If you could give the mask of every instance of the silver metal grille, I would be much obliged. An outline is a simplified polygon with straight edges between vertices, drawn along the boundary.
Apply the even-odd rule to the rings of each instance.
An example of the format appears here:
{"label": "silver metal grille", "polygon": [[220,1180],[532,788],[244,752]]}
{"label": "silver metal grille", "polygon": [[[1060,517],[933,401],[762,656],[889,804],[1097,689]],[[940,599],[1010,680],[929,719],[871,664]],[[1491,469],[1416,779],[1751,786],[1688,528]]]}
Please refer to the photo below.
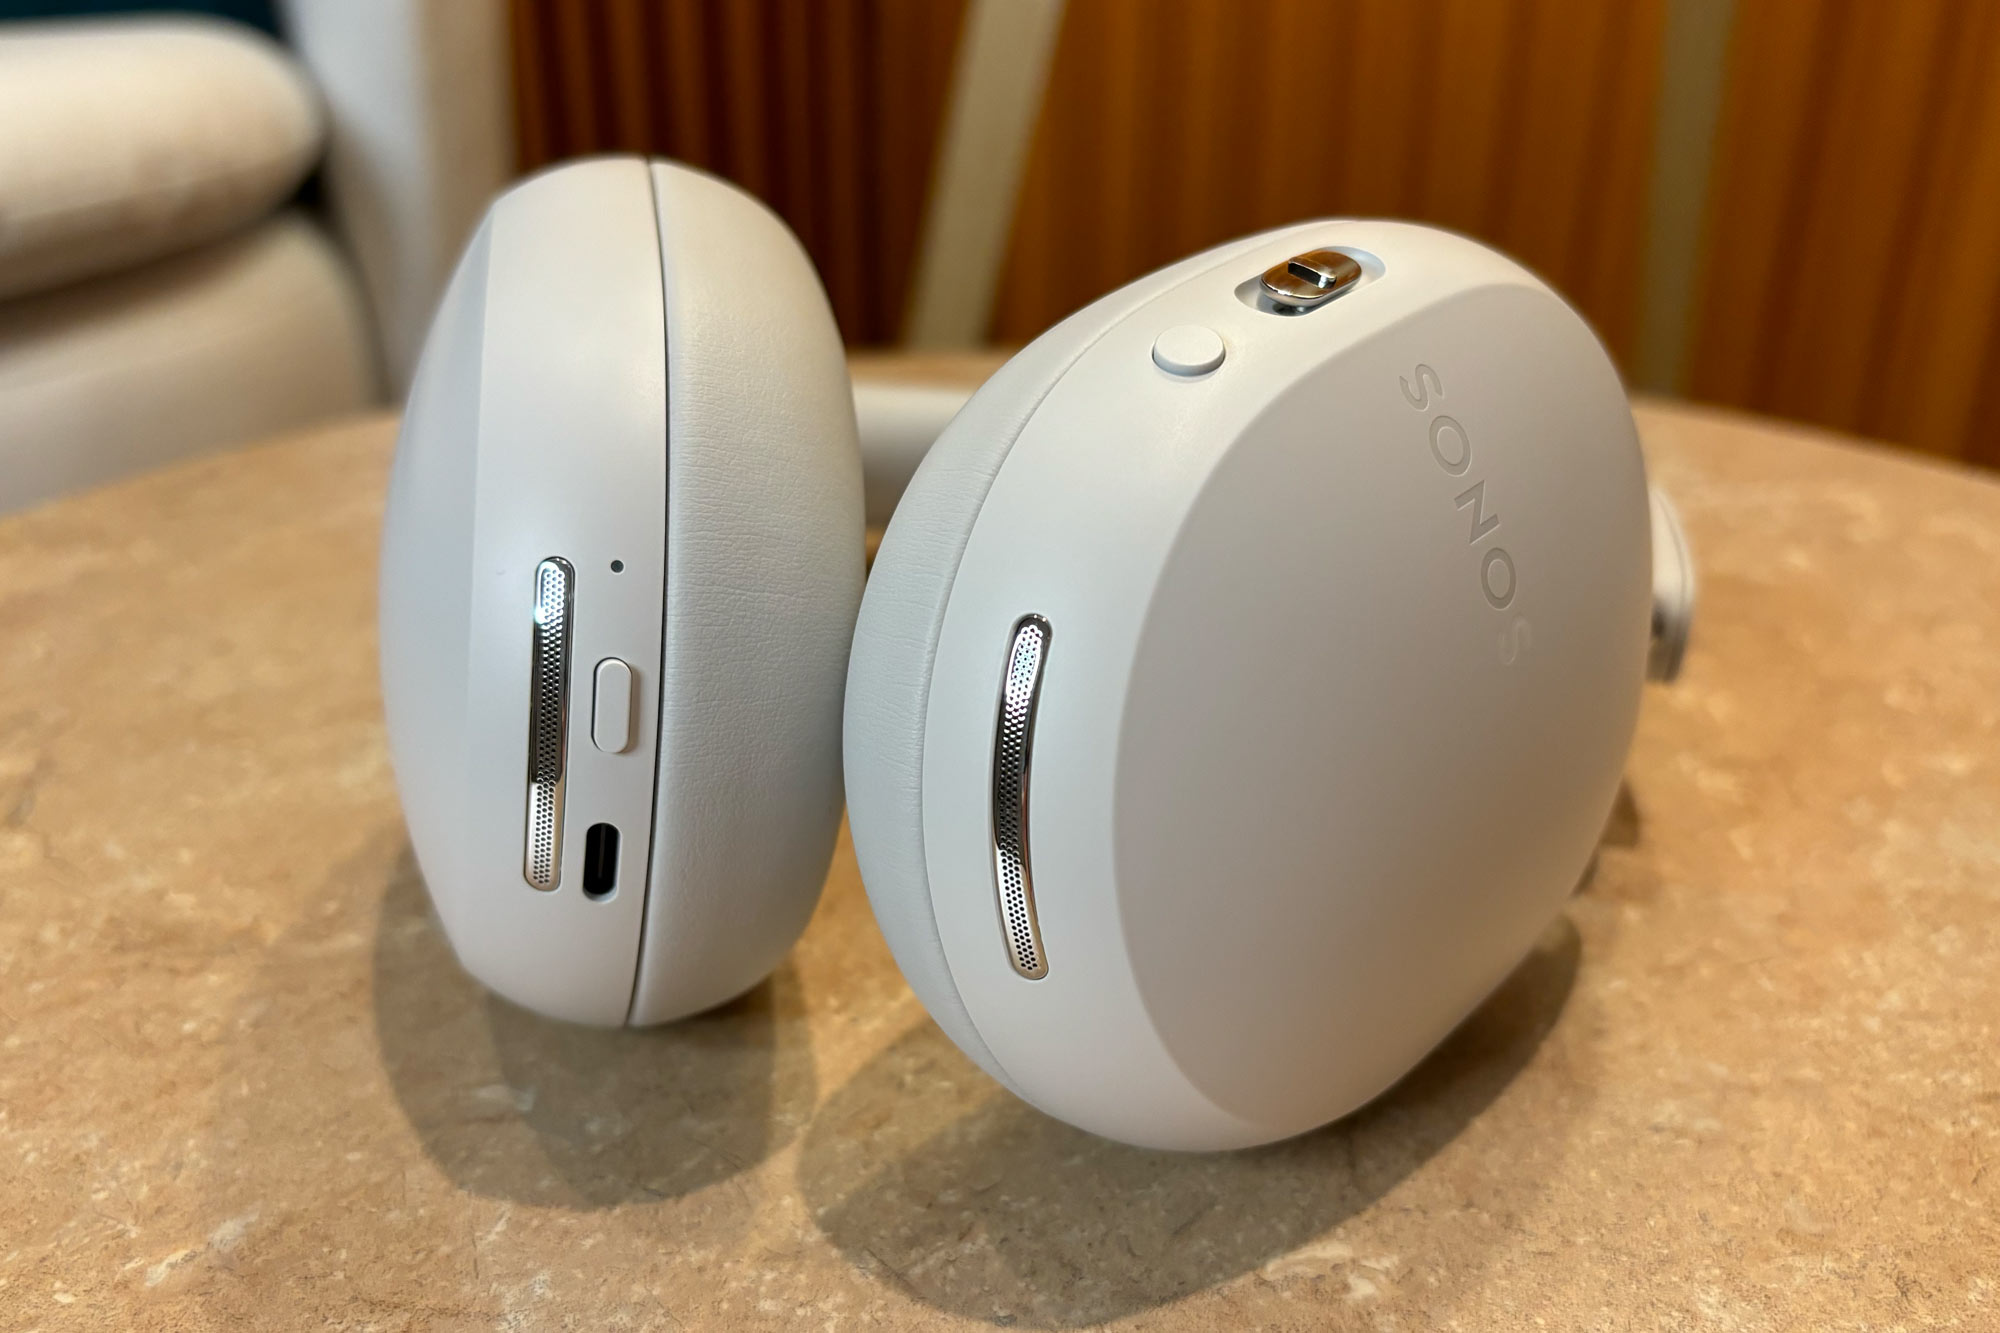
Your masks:
{"label": "silver metal grille", "polygon": [[546,891],[558,887],[561,869],[566,744],[569,720],[569,685],[574,578],[573,566],[559,557],[542,560],[535,570],[532,623],[524,877],[533,888]]}
{"label": "silver metal grille", "polygon": [[1048,963],[1039,931],[1029,850],[1028,803],[1034,725],[1043,669],[1052,632],[1046,619],[1031,614],[1018,621],[1009,647],[997,722],[992,781],[992,829],[998,903],[1006,945],[1013,968],[1024,978],[1039,979],[1048,974]]}

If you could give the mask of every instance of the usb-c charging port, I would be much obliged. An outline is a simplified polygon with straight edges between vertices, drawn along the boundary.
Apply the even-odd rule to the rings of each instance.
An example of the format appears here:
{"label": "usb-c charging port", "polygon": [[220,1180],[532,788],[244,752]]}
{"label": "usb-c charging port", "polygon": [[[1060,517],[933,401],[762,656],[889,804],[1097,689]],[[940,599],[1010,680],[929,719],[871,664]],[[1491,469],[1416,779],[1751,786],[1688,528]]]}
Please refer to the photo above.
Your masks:
{"label": "usb-c charging port", "polygon": [[616,826],[606,823],[597,823],[587,830],[583,874],[583,891],[589,898],[600,899],[610,896],[616,888],[620,834]]}

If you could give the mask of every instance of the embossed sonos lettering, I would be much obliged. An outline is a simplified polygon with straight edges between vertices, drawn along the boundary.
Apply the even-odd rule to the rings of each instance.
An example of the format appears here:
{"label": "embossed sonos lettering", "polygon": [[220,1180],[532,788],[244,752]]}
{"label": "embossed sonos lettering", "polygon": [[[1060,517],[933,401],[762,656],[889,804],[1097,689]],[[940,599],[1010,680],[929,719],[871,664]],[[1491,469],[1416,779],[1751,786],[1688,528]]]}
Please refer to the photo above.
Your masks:
{"label": "embossed sonos lettering", "polygon": [[[1475,465],[1472,437],[1455,417],[1440,411],[1429,417],[1428,442],[1431,458],[1443,473],[1454,479],[1467,477]],[[1516,565],[1506,548],[1494,541],[1479,554],[1478,577],[1482,595],[1491,608],[1502,612],[1512,605],[1519,589]],[[1453,503],[1458,510],[1470,510],[1467,546],[1477,547],[1502,526],[1498,510],[1488,511],[1485,478],[1473,476],[1470,485],[1457,493]],[[1446,397],[1439,374],[1431,366],[1419,363],[1410,377],[1398,377],[1404,399],[1417,411],[1430,413],[1433,400]],[[1500,638],[1500,657],[1505,665],[1518,661],[1532,643],[1527,618],[1516,615]]]}

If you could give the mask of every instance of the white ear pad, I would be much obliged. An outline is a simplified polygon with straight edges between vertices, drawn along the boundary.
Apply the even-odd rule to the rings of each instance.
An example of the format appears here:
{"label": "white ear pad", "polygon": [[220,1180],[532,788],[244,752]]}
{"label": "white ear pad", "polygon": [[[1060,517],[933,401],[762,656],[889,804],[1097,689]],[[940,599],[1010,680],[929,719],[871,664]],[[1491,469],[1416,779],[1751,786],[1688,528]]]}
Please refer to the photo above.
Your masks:
{"label": "white ear pad", "polygon": [[[994,476],[1046,392],[1095,340],[1145,301],[1151,290],[1133,287],[1114,292],[1069,317],[1008,361],[970,399],[928,449],[899,501],[877,552],[854,633],[846,697],[844,742],[849,819],[862,876],[879,926],[912,989],[948,1036],[990,1075],[1012,1086],[964,1009],[939,941],[924,850],[921,810],[922,760],[933,656],[960,557]],[[1273,232],[1188,258],[1153,278],[1199,271],[1283,232]]]}
{"label": "white ear pad", "polygon": [[939,945],[923,857],[920,804],[923,725],[936,633],[963,545],[987,489],[1020,426],[1071,357],[1067,347],[1039,352],[1032,349],[1011,359],[961,410],[919,464],[877,552],[853,638],[844,716],[848,809],[862,875],[879,926],[912,989],[948,1036],[992,1077],[1007,1082],[963,1008]]}
{"label": "white ear pad", "polygon": [[[1038,339],[971,401],[924,462],[884,539],[857,626],[847,702],[848,791],[857,858],[885,935],[907,978],[948,1034],[1002,1082],[1045,1111],[1097,1133],[1147,1146],[1226,1149],[1300,1133],[1362,1105],[1407,1071],[1508,973],[1567,898],[1614,796],[1644,671],[1651,603],[1646,486],[1635,431],[1615,371],[1580,318],[1520,267],[1461,237],[1403,224],[1328,221],[1242,242],[1140,281]],[[1257,294],[1259,273],[1321,246],[1344,250],[1363,274],[1350,290],[1306,314],[1281,314]],[[1019,818],[1033,873],[1002,882],[1003,826]],[[1050,627],[1043,657],[1011,651],[1038,617]],[[1039,937],[1024,964],[1016,923],[1037,913]]]}
{"label": "white ear pad", "polygon": [[662,237],[668,336],[667,592],[660,771],[651,902],[631,1021],[656,1023],[745,990],[772,969],[802,931],[818,897],[841,816],[841,712],[848,651],[864,575],[861,470],[843,349],[826,298],[806,254],[777,217],[744,193],[705,174],[657,163],[652,169]]}
{"label": "white ear pad", "polygon": [[811,915],[831,852],[840,810],[839,722],[846,654],[862,578],[862,499],[852,408],[837,330],[808,260],[779,220],[741,191],[684,167],[604,158],[563,167],[522,183],[497,200],[454,276],[419,366],[392,475],[381,568],[381,668],[391,747],[413,845],[448,936],[466,969],[508,998],[553,1016],[601,1024],[658,1022],[716,1004],[751,986],[773,967]]}

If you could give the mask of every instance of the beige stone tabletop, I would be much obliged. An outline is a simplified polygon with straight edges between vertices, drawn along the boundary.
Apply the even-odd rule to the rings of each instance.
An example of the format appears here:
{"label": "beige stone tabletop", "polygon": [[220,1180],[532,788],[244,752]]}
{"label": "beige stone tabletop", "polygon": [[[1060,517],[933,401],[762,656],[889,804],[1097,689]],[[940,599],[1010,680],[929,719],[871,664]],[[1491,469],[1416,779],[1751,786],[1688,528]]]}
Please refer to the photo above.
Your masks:
{"label": "beige stone tabletop", "polygon": [[1641,416],[1655,476],[1677,496],[1700,559],[1704,601],[1681,686],[1651,691],[1598,868],[1528,963],[1441,1049],[1380,1102],[1328,1129],[1263,1150],[1203,1158],[1134,1151],[1072,1131],[1014,1102],[952,1049],[905,988],[878,937],[845,843],[810,931],[770,982],[723,1010],[657,1031],[601,1033],[549,1023],[488,997],[456,969],[414,872],[387,765],[374,666],[374,546],[393,423],[376,418],[181,467],[0,521],[0,1329],[810,1329],[1113,1325],[1137,1329],[2000,1329],[2000,486],[1979,476],[1743,419],[1651,406]]}

